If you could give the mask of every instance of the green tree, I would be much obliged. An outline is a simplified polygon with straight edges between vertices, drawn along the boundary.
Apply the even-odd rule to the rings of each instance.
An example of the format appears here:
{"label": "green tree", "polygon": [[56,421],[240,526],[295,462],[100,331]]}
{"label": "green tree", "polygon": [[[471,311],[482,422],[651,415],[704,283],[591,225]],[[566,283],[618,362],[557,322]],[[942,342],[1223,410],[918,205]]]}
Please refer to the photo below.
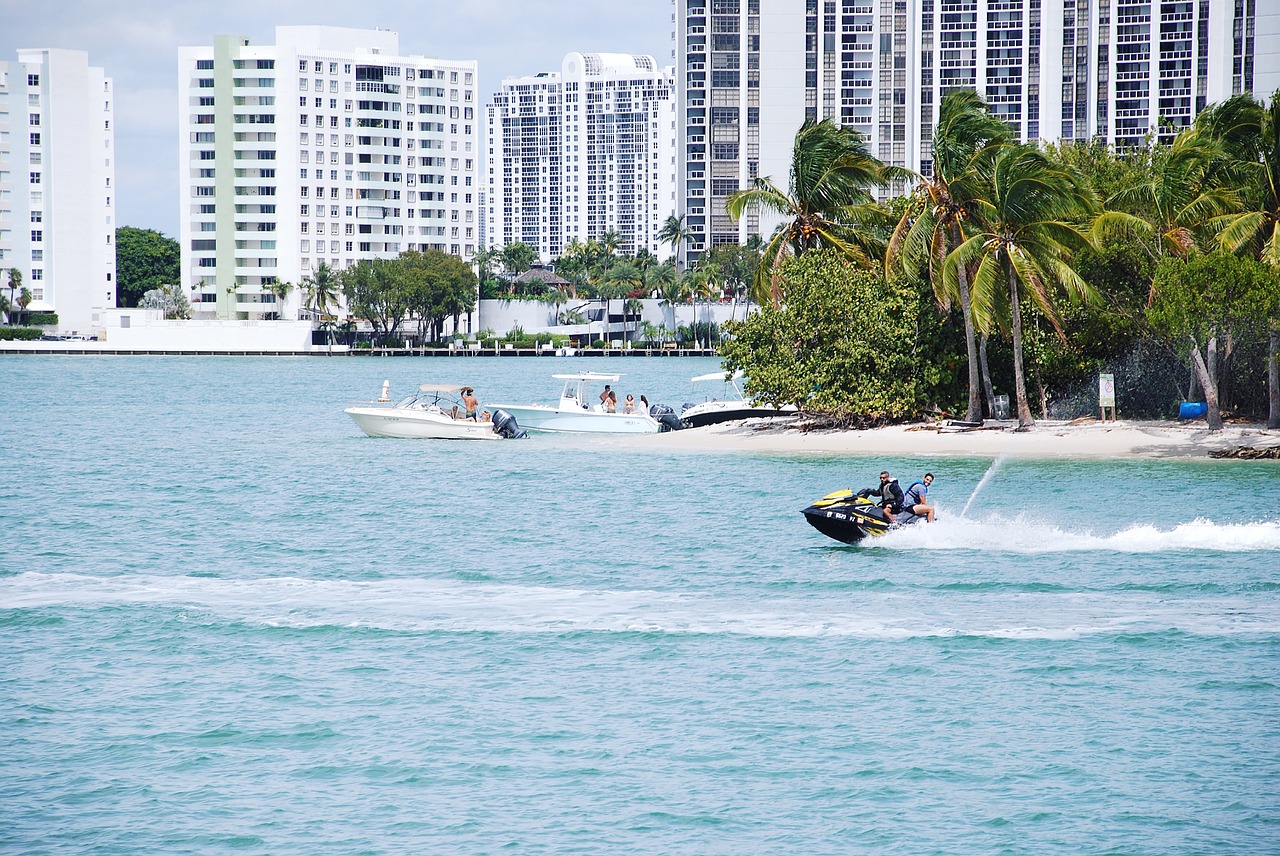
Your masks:
{"label": "green tree", "polygon": [[827,249],[785,261],[780,271],[783,297],[778,307],[768,303],[744,320],[729,323],[721,351],[726,371],[742,370],[749,377],[747,391],[753,398],[775,405],[793,404],[804,410],[868,422],[905,418],[917,413],[934,398],[946,372],[931,361],[920,358],[925,339],[937,332],[930,325],[926,293],[904,277],[888,283],[881,273],[857,268],[838,251]]}
{"label": "green tree", "polygon": [[[1219,246],[1231,252],[1247,255],[1268,265],[1275,279],[1280,279],[1280,94],[1280,90],[1272,94],[1269,105],[1264,107],[1247,95],[1236,96],[1204,112],[1197,119],[1198,127],[1221,143],[1229,155],[1220,175],[1242,198],[1241,213],[1223,215],[1216,220]],[[1280,314],[1270,318],[1268,361],[1269,413],[1268,428],[1280,428]]]}
{"label": "green tree", "polygon": [[33,296],[30,290],[26,287],[22,287],[19,292],[16,302],[19,307],[21,312],[20,317],[25,325],[27,316],[27,308],[33,300]]}
{"label": "green tree", "polygon": [[770,177],[757,178],[751,188],[731,194],[725,203],[728,214],[737,221],[751,205],[780,215],[785,219],[763,250],[761,265],[756,274],[753,297],[760,303],[767,294],[776,306],[780,295],[775,270],[789,256],[825,246],[866,268],[872,265],[865,236],[853,227],[866,218],[873,203],[872,189],[910,175],[906,171],[886,166],[870,154],[866,141],[854,130],[840,126],[831,121],[806,119],[797,133],[792,151],[789,191],[782,190]]}
{"label": "green tree", "polygon": [[1095,220],[1093,228],[1096,235],[1115,234],[1138,237],[1156,257],[1170,255],[1183,258],[1199,248],[1197,238],[1215,218],[1239,206],[1239,199],[1235,191],[1212,184],[1209,179],[1211,167],[1225,155],[1225,148],[1218,142],[1192,127],[1179,134],[1168,148],[1158,147],[1151,159],[1151,169],[1146,181],[1119,190],[1106,201],[1108,209]]}
{"label": "green tree", "polygon": [[328,314],[331,308],[336,308],[341,290],[341,278],[326,262],[321,262],[316,268],[314,272],[303,279],[301,287],[306,307],[311,311],[322,317]]}
{"label": "green tree", "polygon": [[178,242],[154,230],[123,226],[116,229],[116,304],[123,307],[135,307],[144,293],[168,284],[181,282],[181,250]]}
{"label": "green tree", "polygon": [[289,295],[295,288],[294,284],[284,281],[277,280],[264,286],[264,291],[273,295],[276,300],[276,307],[275,314],[277,320],[284,320],[284,305],[287,300]]}
{"label": "green tree", "polygon": [[[522,242],[517,241],[504,246],[500,253],[500,257],[508,278],[509,283],[522,273],[530,269],[538,258],[538,253],[534,248]],[[509,284],[508,291],[513,286]]]}
{"label": "green tree", "polygon": [[410,289],[406,285],[403,267],[397,260],[386,259],[360,260],[340,273],[342,288],[351,312],[356,316],[369,320],[380,343],[385,344],[396,332],[408,313],[411,299]]}
{"label": "green tree", "polygon": [[943,274],[943,264],[948,254],[965,240],[965,227],[975,214],[978,200],[986,195],[986,178],[993,156],[1014,140],[1007,124],[992,114],[987,104],[973,89],[953,89],[943,96],[934,137],[933,175],[922,179],[897,224],[886,254],[886,271],[900,261],[904,270],[915,275],[926,271],[939,305],[945,310],[958,298],[965,334],[969,393],[965,421],[981,422],[982,412],[978,350],[971,303],[970,272],[966,267],[958,267],[952,284]]}
{"label": "green tree", "polygon": [[477,279],[470,266],[459,257],[433,249],[423,251],[409,251],[402,253],[396,261],[401,273],[402,286],[407,292],[408,310],[419,318],[419,337],[425,340],[429,336],[433,342],[443,339],[444,320],[452,318],[456,330],[461,313],[473,310],[476,304]]}
{"label": "green tree", "polygon": [[1090,246],[1089,239],[1072,223],[1096,207],[1094,194],[1078,180],[1076,175],[1051,163],[1043,154],[1028,146],[1004,146],[994,159],[987,196],[974,201],[974,234],[947,256],[943,275],[954,284],[961,270],[973,270],[973,310],[976,326],[989,330],[1002,299],[1007,295],[1013,348],[1013,369],[1020,431],[1035,425],[1028,405],[1022,352],[1023,336],[1022,299],[1025,291],[1061,335],[1061,326],[1054,305],[1058,286],[1074,299],[1094,300],[1095,291],[1071,266],[1072,253]]}
{"label": "green tree", "polygon": [[692,229],[685,224],[685,215],[677,215],[671,214],[664,222],[657,236],[659,240],[671,246],[675,259],[677,272],[682,271],[684,267],[684,259],[683,252],[686,244],[693,234]]}
{"label": "green tree", "polygon": [[1220,342],[1230,340],[1237,344],[1265,336],[1268,322],[1280,309],[1280,291],[1276,287],[1274,275],[1263,262],[1225,253],[1192,255],[1189,259],[1166,258],[1157,269],[1155,279],[1155,299],[1148,312],[1152,329],[1183,355],[1190,357],[1198,381],[1205,393],[1209,428],[1216,431],[1222,428],[1216,354]]}
{"label": "green tree", "polygon": [[6,316],[11,325],[13,322],[13,317],[12,308],[15,304],[15,292],[22,287],[23,273],[18,267],[10,267],[7,272],[7,286],[10,292],[9,302],[6,308]]}

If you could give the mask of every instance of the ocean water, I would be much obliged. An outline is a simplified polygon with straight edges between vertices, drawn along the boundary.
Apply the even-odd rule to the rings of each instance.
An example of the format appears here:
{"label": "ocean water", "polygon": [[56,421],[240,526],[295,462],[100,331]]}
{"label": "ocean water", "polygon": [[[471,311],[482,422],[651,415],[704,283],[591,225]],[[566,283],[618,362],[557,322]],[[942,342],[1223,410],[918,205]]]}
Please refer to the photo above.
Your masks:
{"label": "ocean water", "polygon": [[[498,853],[1252,854],[1280,852],[1280,471],[1272,462],[1152,461],[1081,462],[763,454],[634,448],[619,440],[546,437],[486,444],[368,439],[340,411],[391,382],[393,397],[421,382],[472,382],[482,401],[552,399],[554,370],[621,370],[619,389],[676,405],[690,398],[689,377],[716,369],[714,360],[93,358],[18,356],[0,360],[0,461],[0,851],[16,853]],[[885,465],[905,482],[930,469],[941,520],[858,547],[841,546],[807,527],[797,510],[833,488],[871,484]]]}

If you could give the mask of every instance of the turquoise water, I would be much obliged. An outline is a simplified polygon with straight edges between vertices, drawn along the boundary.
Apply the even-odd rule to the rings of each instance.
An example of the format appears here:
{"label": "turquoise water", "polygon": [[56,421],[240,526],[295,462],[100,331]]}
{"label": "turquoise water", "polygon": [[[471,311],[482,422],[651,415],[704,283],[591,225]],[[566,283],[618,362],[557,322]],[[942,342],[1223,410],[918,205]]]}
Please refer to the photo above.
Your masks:
{"label": "turquoise water", "polygon": [[[393,397],[421,382],[473,382],[482,401],[551,399],[553,370],[621,370],[619,389],[676,405],[690,397],[689,377],[717,368],[712,360],[77,358],[3,358],[0,574],[0,851],[19,853],[901,853],[1262,853],[1280,849],[1280,469],[1263,461],[1003,462],[973,497],[992,461],[669,451],[555,436],[486,444],[366,439],[340,410],[391,382]],[[869,484],[884,464],[904,478],[932,470],[941,519],[856,549],[822,538],[796,512],[829,489]]]}

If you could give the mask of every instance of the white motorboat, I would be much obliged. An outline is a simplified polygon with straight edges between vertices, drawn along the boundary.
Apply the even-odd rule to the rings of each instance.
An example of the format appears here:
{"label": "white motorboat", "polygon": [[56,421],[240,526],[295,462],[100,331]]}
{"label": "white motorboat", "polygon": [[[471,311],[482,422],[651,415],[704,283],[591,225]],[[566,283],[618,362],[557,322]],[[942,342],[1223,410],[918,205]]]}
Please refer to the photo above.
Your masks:
{"label": "white motorboat", "polygon": [[698,427],[736,420],[794,415],[796,411],[795,405],[786,405],[780,408],[747,400],[741,385],[743,374],[741,369],[728,376],[723,371],[692,377],[691,382],[697,387],[707,390],[714,381],[723,385],[720,399],[705,395],[703,402],[686,404],[679,417],[687,427]]}
{"label": "white motorboat", "polygon": [[492,418],[485,416],[478,420],[466,419],[465,407],[458,396],[467,386],[422,384],[417,392],[390,406],[370,406],[352,407],[345,410],[362,431],[371,437],[414,439],[458,439],[493,440],[519,435],[519,428],[509,416],[494,409]]}
{"label": "white motorboat", "polygon": [[534,404],[527,405],[501,404],[495,406],[511,414],[522,428],[534,431],[572,433],[616,433],[645,434],[658,433],[662,428],[662,424],[648,413],[607,412],[600,403],[589,404],[586,395],[587,385],[602,382],[615,383],[621,375],[587,372],[570,374],[554,374],[552,378],[564,381],[558,404],[554,406]]}

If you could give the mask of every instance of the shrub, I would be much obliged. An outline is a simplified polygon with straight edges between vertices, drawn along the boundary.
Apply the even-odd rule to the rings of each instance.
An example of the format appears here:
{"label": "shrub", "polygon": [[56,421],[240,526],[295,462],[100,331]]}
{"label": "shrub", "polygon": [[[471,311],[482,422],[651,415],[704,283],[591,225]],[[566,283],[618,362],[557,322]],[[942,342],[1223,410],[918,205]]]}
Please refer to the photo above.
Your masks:
{"label": "shrub", "polygon": [[24,341],[37,339],[43,334],[43,330],[38,328],[18,327],[0,327],[0,340],[19,340]]}
{"label": "shrub", "polygon": [[56,312],[32,312],[26,322],[32,326],[55,326],[60,322]]}

